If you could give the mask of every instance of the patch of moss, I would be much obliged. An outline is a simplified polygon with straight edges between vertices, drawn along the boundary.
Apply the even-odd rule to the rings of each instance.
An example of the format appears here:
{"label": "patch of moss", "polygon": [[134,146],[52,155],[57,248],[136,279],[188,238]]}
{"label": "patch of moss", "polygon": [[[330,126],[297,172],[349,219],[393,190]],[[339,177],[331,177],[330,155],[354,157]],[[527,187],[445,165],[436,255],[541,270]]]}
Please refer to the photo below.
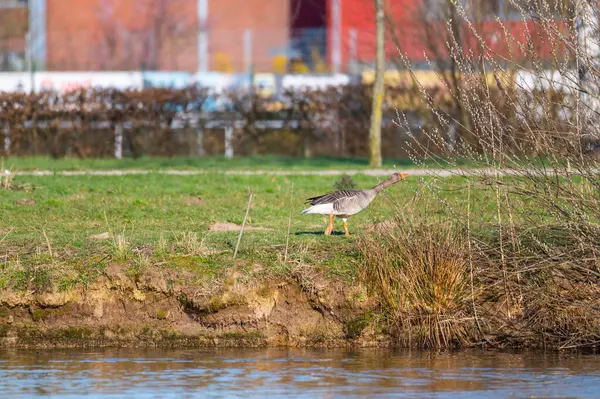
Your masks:
{"label": "patch of moss", "polygon": [[79,328],[71,327],[73,328],[68,328],[56,331],[56,333],[58,336],[68,340],[83,339],[92,336],[92,331],[88,329],[84,328]]}
{"label": "patch of moss", "polygon": [[181,336],[179,333],[173,330],[161,330],[160,333],[162,339],[167,340],[176,340],[180,338]]}
{"label": "patch of moss", "polygon": [[300,335],[305,337],[307,340],[307,344],[312,345],[322,345],[328,343],[332,338],[331,333],[327,329],[318,327],[307,331],[301,331]]}
{"label": "patch of moss", "polygon": [[268,284],[266,283],[265,283],[258,289],[257,293],[260,297],[267,298],[269,298],[270,297],[272,293],[270,288]]}
{"label": "patch of moss", "polygon": [[156,316],[159,320],[163,320],[167,318],[167,313],[168,312],[160,310],[162,311],[158,311]]}
{"label": "patch of moss", "polygon": [[6,324],[0,324],[0,338],[3,338],[7,336],[10,329],[10,325]]}
{"label": "patch of moss", "polygon": [[227,287],[233,287],[231,286],[235,285],[235,280],[232,278],[228,278],[224,280],[224,285]]}
{"label": "patch of moss", "polygon": [[207,308],[208,312],[215,312],[219,310],[223,309],[227,306],[226,305],[219,297],[213,297],[209,302]]}
{"label": "patch of moss", "polygon": [[49,310],[37,308],[30,311],[31,313],[32,320],[36,322],[42,321],[47,317],[49,316],[50,312]]}
{"label": "patch of moss", "polygon": [[12,289],[15,291],[24,291],[26,290],[28,286],[29,278],[28,273],[22,270],[21,270],[14,272],[10,277],[10,279],[12,283]]}
{"label": "patch of moss", "polygon": [[31,274],[31,279],[30,279],[34,289],[37,291],[45,291],[49,289],[52,285],[51,280],[51,275],[49,269],[45,267],[37,267],[31,271],[30,276]]}
{"label": "patch of moss", "polygon": [[18,329],[18,336],[20,341],[27,344],[39,345],[40,344],[44,345],[44,341],[49,341],[55,344],[67,342],[71,344],[73,341],[87,338],[91,336],[92,334],[91,330],[73,327],[65,328],[42,329],[38,327],[22,327]]}
{"label": "patch of moss", "polygon": [[189,269],[193,269],[197,267],[200,261],[197,257],[193,256],[172,255],[166,259],[167,263],[166,264],[167,266],[175,269],[178,268]]}
{"label": "patch of moss", "polygon": [[346,322],[344,325],[345,334],[346,338],[351,339],[358,338],[371,321],[372,319],[372,314],[369,312],[361,315]]}
{"label": "patch of moss", "polygon": [[220,338],[231,341],[238,345],[257,345],[261,344],[264,340],[264,335],[257,331],[239,332],[236,331],[232,332],[226,332],[220,335]]}
{"label": "patch of moss", "polygon": [[0,307],[0,317],[8,317],[10,314],[9,310],[5,307]]}
{"label": "patch of moss", "polygon": [[133,262],[135,263],[130,264],[125,270],[125,274],[130,277],[134,278],[136,281],[140,278],[143,273],[144,269],[139,263]]}

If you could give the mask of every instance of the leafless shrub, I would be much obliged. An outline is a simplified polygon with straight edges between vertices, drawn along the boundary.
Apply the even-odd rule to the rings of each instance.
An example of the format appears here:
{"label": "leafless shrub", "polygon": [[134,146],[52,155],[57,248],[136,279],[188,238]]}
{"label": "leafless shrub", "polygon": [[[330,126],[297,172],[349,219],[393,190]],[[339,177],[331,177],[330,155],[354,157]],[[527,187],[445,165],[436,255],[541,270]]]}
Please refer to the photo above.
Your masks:
{"label": "leafless shrub", "polygon": [[[447,53],[461,78],[460,85],[445,90],[463,111],[462,117],[445,109],[419,84],[420,94],[434,122],[420,130],[426,141],[413,134],[404,112],[398,112],[398,123],[412,139],[407,148],[416,163],[442,154],[449,167],[462,177],[450,193],[433,178],[424,196],[439,202],[445,213],[454,216],[455,231],[468,231],[469,260],[473,277],[473,313],[477,313],[478,326],[492,343],[570,348],[597,344],[600,340],[597,322],[599,316],[598,307],[600,216],[599,180],[595,156],[600,129],[597,120],[600,70],[579,37],[574,22],[599,15],[596,2],[561,2],[560,12],[571,17],[557,17],[557,2],[546,0],[510,1],[510,5],[521,12],[523,22],[519,29],[509,29],[502,20],[496,22],[504,37],[505,49],[501,51],[491,45],[462,3],[453,3],[455,17],[460,20],[462,39],[456,36],[457,19],[447,25]],[[597,20],[587,39],[597,45]],[[464,39],[466,35],[475,40],[478,51],[472,51]],[[463,174],[465,164],[482,171],[474,175]],[[404,237],[390,233],[390,237],[406,245]],[[436,144],[436,152],[430,152],[423,142]],[[458,135],[450,140],[449,133],[458,126]],[[406,250],[397,248],[390,256],[399,256]],[[443,346],[446,341],[432,341]],[[410,63],[405,59],[405,66],[410,69]],[[408,281],[407,290],[415,283]]]}

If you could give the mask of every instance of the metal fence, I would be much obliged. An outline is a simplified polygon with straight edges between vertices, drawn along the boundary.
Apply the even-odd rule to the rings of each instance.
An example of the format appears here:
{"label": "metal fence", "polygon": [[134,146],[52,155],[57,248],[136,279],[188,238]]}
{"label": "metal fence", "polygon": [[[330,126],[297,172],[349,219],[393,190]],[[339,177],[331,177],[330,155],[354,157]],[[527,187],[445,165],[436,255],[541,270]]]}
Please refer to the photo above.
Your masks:
{"label": "metal fence", "polygon": [[[244,73],[319,73],[354,72],[363,64],[369,65],[374,51],[374,31],[350,29],[343,32],[338,41],[332,40],[326,28],[286,29],[213,29],[200,36],[195,26],[168,29],[164,28],[131,29],[120,26],[109,25],[96,30],[54,30],[51,36],[36,32],[23,36],[0,37],[0,72],[33,70],[40,71],[110,71],[155,70],[170,71]],[[3,23],[0,13],[0,25]]]}
{"label": "metal fence", "polygon": [[25,39],[13,38],[0,38],[0,71],[12,72],[13,71],[23,71],[27,69],[27,62],[25,50]]}

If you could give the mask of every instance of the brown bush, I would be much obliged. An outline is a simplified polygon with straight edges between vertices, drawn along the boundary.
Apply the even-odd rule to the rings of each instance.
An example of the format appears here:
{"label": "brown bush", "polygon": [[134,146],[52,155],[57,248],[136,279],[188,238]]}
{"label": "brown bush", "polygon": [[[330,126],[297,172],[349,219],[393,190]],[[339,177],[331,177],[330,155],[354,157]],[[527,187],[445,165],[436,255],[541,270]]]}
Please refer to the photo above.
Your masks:
{"label": "brown bush", "polygon": [[[199,154],[199,138],[205,155],[222,154],[224,147],[224,126],[234,126],[233,146],[236,155],[274,154],[293,156],[320,156],[363,157],[367,155],[367,142],[372,90],[369,86],[349,85],[344,87],[309,91],[288,91],[278,98],[264,98],[251,91],[241,90],[216,94],[200,88],[173,90],[169,89],[119,90],[79,90],[68,93],[43,92],[37,93],[0,93],[0,123],[10,134],[9,155],[38,155],[90,157],[105,157],[114,155],[115,129],[122,127],[125,156],[154,155],[168,156],[181,155],[191,156]],[[410,137],[393,120],[397,114],[392,105],[397,105],[407,112],[414,128],[411,134],[421,137],[420,128],[431,123],[424,112],[422,104],[412,100],[415,89],[389,88],[383,131],[384,157],[404,158],[410,153],[405,146]],[[207,113],[200,110],[210,96],[229,104],[229,109]],[[219,119],[223,123],[218,126],[210,125]],[[422,143],[430,151],[436,146]],[[265,122],[279,121],[278,125],[269,125]]]}
{"label": "brown bush", "polygon": [[[399,221],[407,222],[400,215],[424,215],[432,233],[413,234],[411,224],[398,226],[381,236],[365,239],[366,279],[373,289],[386,294],[386,286],[392,287],[392,296],[382,295],[382,304],[395,311],[388,312],[391,326],[409,326],[419,345],[446,346],[451,340],[435,339],[426,307],[393,305],[413,302],[408,300],[418,285],[418,276],[406,277],[397,270],[413,270],[414,266],[406,260],[406,252],[417,261],[433,249],[451,255],[434,258],[451,271],[454,266],[445,258],[468,259],[471,294],[470,304],[449,312],[446,320],[456,329],[438,336],[447,337],[454,333],[455,341],[476,345],[484,343],[496,346],[529,346],[555,348],[597,347],[600,340],[600,180],[597,161],[591,154],[597,153],[600,134],[598,118],[600,72],[595,57],[585,52],[575,29],[564,32],[558,30],[551,2],[544,0],[511,3],[523,5],[522,18],[529,19],[535,13],[534,29],[518,34],[542,36],[566,62],[549,63],[533,46],[521,47],[520,59],[499,58],[482,36],[478,36],[480,54],[476,55],[462,47],[450,29],[449,53],[459,78],[451,99],[462,114],[453,114],[423,88],[418,95],[434,119],[422,132],[424,137],[412,136],[409,148],[417,162],[440,153],[446,154],[444,165],[459,177],[449,183],[431,176],[421,185],[410,208],[398,214]],[[520,69],[522,55],[529,60],[531,80],[548,82],[547,86],[526,83],[511,85],[500,77],[507,71]],[[454,236],[460,237],[462,251],[447,252],[448,241],[436,231],[445,231],[438,215],[451,217]],[[598,2],[570,3],[571,11],[597,23]],[[477,27],[458,2],[452,4],[464,27],[476,33]],[[462,175],[460,161],[481,172]],[[485,71],[496,75],[496,88],[486,83]],[[439,276],[430,272],[428,286],[439,286]],[[411,127],[400,114],[399,120],[409,136]],[[515,33],[505,32],[507,42],[516,42]],[[526,37],[528,44],[540,38]],[[597,35],[590,35],[587,40],[597,40]],[[408,320],[419,320],[414,326]]]}

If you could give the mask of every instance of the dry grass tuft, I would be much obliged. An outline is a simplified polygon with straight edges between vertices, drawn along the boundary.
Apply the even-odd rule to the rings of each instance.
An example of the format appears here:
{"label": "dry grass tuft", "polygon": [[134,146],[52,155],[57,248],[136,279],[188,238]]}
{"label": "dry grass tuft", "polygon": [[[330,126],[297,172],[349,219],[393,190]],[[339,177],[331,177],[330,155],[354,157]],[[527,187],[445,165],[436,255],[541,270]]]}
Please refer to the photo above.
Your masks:
{"label": "dry grass tuft", "polygon": [[0,163],[0,188],[6,190],[12,189],[11,188],[13,184],[14,174],[12,168],[12,166],[10,169],[6,169],[5,166],[4,160],[3,159]]}
{"label": "dry grass tuft", "polygon": [[195,232],[187,231],[189,232],[184,232],[178,233],[174,235],[174,249],[182,252],[187,255],[197,255],[204,256],[212,253],[205,243],[206,236],[202,238]]}
{"label": "dry grass tuft", "polygon": [[380,297],[382,303],[392,317],[391,321],[401,345],[423,347],[442,347],[463,345],[472,335],[473,320],[470,316],[468,304],[471,292],[468,282],[468,256],[466,239],[446,224],[406,223],[399,223],[397,228],[361,237],[362,259],[359,273],[361,277]]}
{"label": "dry grass tuft", "polygon": [[112,253],[115,259],[122,261],[128,260],[132,255],[130,243],[125,236],[125,232],[123,231],[113,237],[112,244]]}

